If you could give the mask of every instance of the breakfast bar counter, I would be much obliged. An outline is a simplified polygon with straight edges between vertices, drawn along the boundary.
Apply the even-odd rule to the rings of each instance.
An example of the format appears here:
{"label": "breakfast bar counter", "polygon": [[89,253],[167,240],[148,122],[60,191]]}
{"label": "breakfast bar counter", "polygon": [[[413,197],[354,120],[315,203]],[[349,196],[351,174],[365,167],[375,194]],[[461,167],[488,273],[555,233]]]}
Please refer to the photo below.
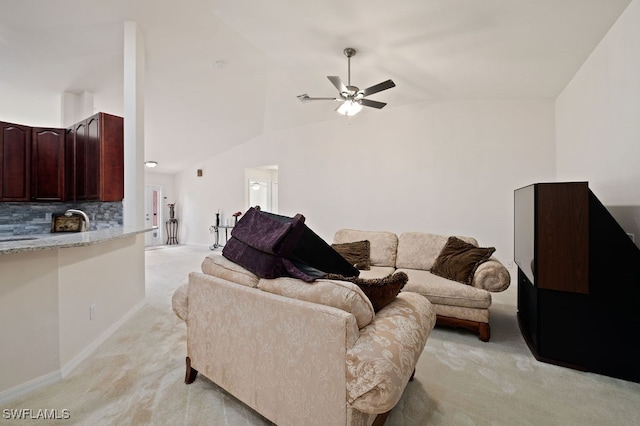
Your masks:
{"label": "breakfast bar counter", "polygon": [[114,240],[149,231],[153,228],[142,227],[138,228],[132,227],[113,227],[115,228],[102,229],[94,231],[80,232],[54,233],[31,235],[21,235],[0,237],[0,255],[34,251],[76,247],[80,247]]}
{"label": "breakfast bar counter", "polygon": [[0,352],[0,404],[63,378],[84,360],[122,324],[145,304],[145,232],[150,230],[141,226],[137,228],[118,227],[93,231],[36,235],[0,236],[0,341],[9,343]]}

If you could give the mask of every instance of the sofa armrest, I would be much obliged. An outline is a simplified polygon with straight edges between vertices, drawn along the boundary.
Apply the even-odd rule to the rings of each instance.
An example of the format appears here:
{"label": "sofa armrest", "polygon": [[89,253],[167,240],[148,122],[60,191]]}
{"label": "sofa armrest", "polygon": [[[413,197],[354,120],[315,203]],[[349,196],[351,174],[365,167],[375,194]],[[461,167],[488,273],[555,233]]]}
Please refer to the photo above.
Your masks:
{"label": "sofa armrest", "polygon": [[172,296],[172,308],[175,314],[181,319],[186,322],[188,317],[188,281],[179,286],[174,292]]}
{"label": "sofa armrest", "polygon": [[392,409],[398,402],[415,368],[429,335],[435,324],[436,316],[431,303],[424,297],[416,293],[401,292],[394,301],[379,311],[371,323],[360,330],[360,336],[355,345],[347,351],[347,400],[352,407],[364,413],[383,413]]}
{"label": "sofa armrest", "polygon": [[499,261],[493,257],[481,264],[476,270],[471,285],[477,288],[484,289],[491,292],[499,292],[503,291],[509,287],[511,279],[510,274],[506,267]]}

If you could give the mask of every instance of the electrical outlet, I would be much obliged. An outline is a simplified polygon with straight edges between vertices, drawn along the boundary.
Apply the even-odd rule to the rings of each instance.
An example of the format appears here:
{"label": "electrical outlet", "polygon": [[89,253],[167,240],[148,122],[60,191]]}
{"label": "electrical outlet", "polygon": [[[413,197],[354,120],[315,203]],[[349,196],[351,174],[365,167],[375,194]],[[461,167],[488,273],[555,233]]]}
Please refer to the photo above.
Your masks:
{"label": "electrical outlet", "polygon": [[96,315],[96,304],[94,303],[95,304],[91,304],[89,308],[89,319],[91,320],[95,319]]}
{"label": "electrical outlet", "polygon": [[506,263],[507,268],[509,269],[513,268],[514,265],[512,260],[508,260]]}
{"label": "electrical outlet", "polygon": [[45,214],[45,221],[50,222],[52,219],[52,213],[48,212],[46,213]]}

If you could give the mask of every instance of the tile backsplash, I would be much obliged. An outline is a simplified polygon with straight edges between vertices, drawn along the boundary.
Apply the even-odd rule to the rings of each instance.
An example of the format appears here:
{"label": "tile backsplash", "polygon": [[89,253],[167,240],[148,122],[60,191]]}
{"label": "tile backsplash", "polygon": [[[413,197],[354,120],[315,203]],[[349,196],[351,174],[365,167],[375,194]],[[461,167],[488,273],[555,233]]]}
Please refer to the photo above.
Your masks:
{"label": "tile backsplash", "polygon": [[78,209],[83,211],[89,216],[91,230],[104,229],[123,225],[123,202],[54,202],[50,203],[2,202],[0,206],[0,237],[16,235],[48,234],[51,229],[51,214],[63,214],[67,209]]}

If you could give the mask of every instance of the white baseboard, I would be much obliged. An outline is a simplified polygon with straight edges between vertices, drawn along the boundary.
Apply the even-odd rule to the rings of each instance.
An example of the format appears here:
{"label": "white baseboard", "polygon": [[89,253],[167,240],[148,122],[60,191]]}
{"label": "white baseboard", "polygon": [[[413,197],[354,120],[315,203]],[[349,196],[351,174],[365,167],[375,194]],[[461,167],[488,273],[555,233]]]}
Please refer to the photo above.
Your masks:
{"label": "white baseboard", "polygon": [[62,379],[64,379],[84,361],[97,350],[99,346],[103,343],[121,326],[127,321],[146,304],[146,299],[144,299],[137,304],[126,313],[117,321],[77,355],[62,367],[60,371]]}
{"label": "white baseboard", "polygon": [[7,403],[30,393],[41,388],[55,383],[61,380],[61,375],[59,370],[47,374],[14,387],[6,390],[0,393],[0,407]]}
{"label": "white baseboard", "polygon": [[101,344],[105,342],[115,331],[127,321],[147,303],[145,298],[131,309],[76,356],[59,370],[47,374],[4,391],[0,392],[0,406],[21,397],[41,388],[55,383],[68,376],[77,367],[97,350]]}

